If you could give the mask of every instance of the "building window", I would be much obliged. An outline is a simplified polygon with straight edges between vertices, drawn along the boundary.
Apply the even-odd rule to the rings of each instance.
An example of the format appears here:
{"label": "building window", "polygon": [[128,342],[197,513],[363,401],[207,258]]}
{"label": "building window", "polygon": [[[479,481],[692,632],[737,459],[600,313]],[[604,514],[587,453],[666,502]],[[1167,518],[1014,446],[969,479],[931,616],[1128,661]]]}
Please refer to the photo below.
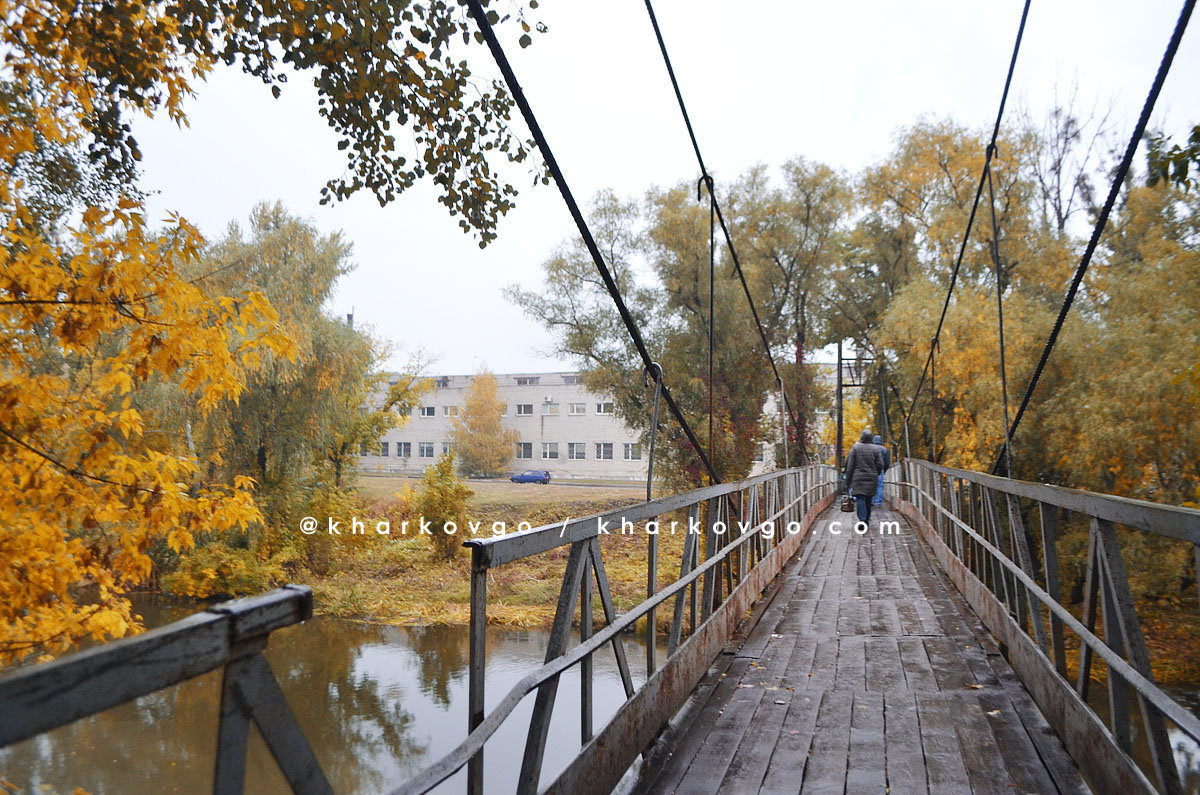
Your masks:
{"label": "building window", "polygon": [[613,460],[613,443],[596,443],[595,448],[596,455],[594,456],[599,460]]}
{"label": "building window", "polygon": [[458,406],[454,405],[450,405],[446,406],[443,406],[443,415],[449,417],[453,417],[458,415]]}
{"label": "building window", "polygon": [[577,385],[582,383],[582,377],[578,375],[565,375],[563,378],[563,383],[567,385]]}
{"label": "building window", "polygon": [[366,456],[370,454],[368,445],[365,443],[360,444],[360,456]]}
{"label": "building window", "polygon": [[586,403],[569,403],[569,414],[573,416],[582,415],[586,415]]}
{"label": "building window", "polygon": [[411,457],[411,442],[396,442],[396,457],[408,458]]}
{"label": "building window", "polygon": [[532,416],[533,412],[533,404],[516,404],[516,412],[517,416]]}
{"label": "building window", "polygon": [[508,416],[508,404],[502,404],[500,408],[500,417],[504,417]]}
{"label": "building window", "polygon": [[435,379],[435,384],[437,388],[448,388],[450,384],[450,377],[443,376]]}
{"label": "building window", "polygon": [[600,402],[596,403],[596,414],[601,415],[610,415],[614,413],[614,403],[610,401],[608,402]]}
{"label": "building window", "polygon": [[380,453],[381,457],[389,457],[389,442],[383,440],[380,447]]}
{"label": "building window", "polygon": [[532,459],[532,442],[518,442],[516,445],[516,459]]}
{"label": "building window", "polygon": [[538,385],[541,377],[535,376],[518,376],[515,383],[519,386],[527,386]]}
{"label": "building window", "polygon": [[641,447],[639,443],[624,443],[624,460],[641,460]]}
{"label": "building window", "polygon": [[568,443],[568,459],[573,460],[584,460],[586,456],[586,444],[579,442]]}
{"label": "building window", "polygon": [[542,442],[542,459],[558,459],[559,455],[558,448],[558,443],[550,442]]}
{"label": "building window", "polygon": [[548,416],[559,416],[559,404],[547,402],[543,404],[543,415]]}
{"label": "building window", "polygon": [[432,406],[420,406],[420,417],[436,417],[436,407]]}
{"label": "building window", "polygon": [[764,445],[759,443],[756,447],[756,451],[754,456],[752,460],[755,462],[762,462],[764,459]]}
{"label": "building window", "polygon": [[448,454],[453,453],[454,447],[452,443],[448,442],[442,442],[442,454]]}
{"label": "building window", "polygon": [[419,442],[419,458],[434,458],[434,442]]}

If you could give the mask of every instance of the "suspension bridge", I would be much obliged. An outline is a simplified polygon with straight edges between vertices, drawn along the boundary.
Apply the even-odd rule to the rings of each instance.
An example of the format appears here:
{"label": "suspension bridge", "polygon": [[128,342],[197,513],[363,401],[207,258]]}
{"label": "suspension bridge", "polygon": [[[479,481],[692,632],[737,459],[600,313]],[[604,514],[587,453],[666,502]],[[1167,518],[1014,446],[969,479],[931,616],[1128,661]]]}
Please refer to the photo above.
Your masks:
{"label": "suspension bridge", "polygon": [[[712,485],[642,503],[501,537],[467,541],[471,553],[469,699],[462,742],[393,791],[420,794],[443,787],[488,792],[489,742],[527,696],[534,696],[516,785],[520,793],[689,792],[1186,792],[1198,786],[1176,760],[1176,742],[1200,743],[1200,719],[1157,685],[1119,541],[1124,534],[1148,534],[1190,547],[1200,571],[1200,511],[1013,479],[1012,442],[1096,248],[1195,4],[1187,1],[1034,373],[1010,422],[1003,342],[1003,295],[996,279],[1004,442],[989,473],[965,471],[907,455],[885,475],[885,508],[862,533],[835,507],[840,467],[802,465],[723,484],[629,312],[480,2],[465,2],[508,85],[655,388],[654,431],[660,398],[689,441]],[[250,724],[260,733],[295,793],[333,791],[263,654],[272,632],[312,617],[312,591],[292,586],[216,606],[174,624],[0,677],[0,748],[214,670],[223,671],[213,788],[218,794],[243,792]],[[518,560],[565,551],[567,555],[544,661],[486,708],[485,670],[489,572]],[[679,577],[661,585],[658,536],[646,534],[646,600],[624,613],[617,613],[603,562],[605,527],[674,520],[691,527],[672,566]],[[651,4],[645,4],[698,162],[710,209],[710,270],[719,227],[781,395],[782,413],[794,429],[799,425],[744,274]],[[978,187],[922,374],[905,416],[910,416],[927,381],[932,395],[942,326],[985,187],[995,220],[990,167],[1029,9],[1026,1]],[[579,698],[579,751],[560,772],[543,769],[555,703]],[[1083,603],[1078,615],[1064,600],[1058,564],[1065,530],[1081,528],[1088,538]],[[626,698],[602,726],[594,721],[594,656],[612,649]],[[647,628],[645,659],[630,659],[623,638],[641,623]],[[560,692],[560,677],[578,665],[579,694]],[[662,659],[655,639],[661,624],[668,626]],[[993,235],[992,255],[999,274],[998,235]],[[632,665],[646,673],[635,687]]]}

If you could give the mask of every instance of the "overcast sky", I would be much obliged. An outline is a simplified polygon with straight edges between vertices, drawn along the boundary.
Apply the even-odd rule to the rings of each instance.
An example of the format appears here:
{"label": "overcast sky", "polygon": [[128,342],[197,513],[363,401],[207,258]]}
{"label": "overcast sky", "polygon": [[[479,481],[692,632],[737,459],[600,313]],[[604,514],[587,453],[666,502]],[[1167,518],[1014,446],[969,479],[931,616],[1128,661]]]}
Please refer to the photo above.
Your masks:
{"label": "overcast sky", "polygon": [[[214,238],[234,219],[244,221],[255,202],[278,199],[326,232],[340,229],[354,245],[356,271],[342,281],[329,310],[349,313],[395,347],[391,365],[398,368],[416,347],[437,356],[436,372],[465,373],[484,363],[495,372],[567,369],[573,364],[541,355],[550,344],[543,329],[499,294],[505,284],[538,285],[541,261],[575,229],[554,186],[533,188],[519,171],[517,208],[501,222],[499,239],[482,252],[445,212],[428,186],[420,185],[384,209],[366,192],[333,207],[319,205],[320,187],[345,169],[334,135],[317,113],[315,91],[307,79],[293,78],[277,101],[261,83],[230,69],[216,72],[186,107],[192,126],[181,130],[163,118],[136,124],[152,212],[178,211]],[[854,172],[888,154],[896,130],[923,115],[950,117],[975,128],[991,128],[1021,10],[1021,2],[801,2],[658,0],[655,7],[706,160],[719,186],[756,162],[776,166],[797,153]],[[650,185],[697,179],[697,168],[644,7],[640,0],[543,0],[535,14],[550,27],[529,49],[508,46],[511,60],[570,185],[581,203],[606,186],[624,195],[641,195]],[[1180,2],[1096,0],[1034,0],[1017,66],[1008,120],[1021,105],[1040,116],[1077,81],[1083,108],[1114,103],[1113,128],[1126,141],[1179,13]],[[1192,29],[1185,38],[1152,122],[1178,137],[1200,119],[1200,33]]]}

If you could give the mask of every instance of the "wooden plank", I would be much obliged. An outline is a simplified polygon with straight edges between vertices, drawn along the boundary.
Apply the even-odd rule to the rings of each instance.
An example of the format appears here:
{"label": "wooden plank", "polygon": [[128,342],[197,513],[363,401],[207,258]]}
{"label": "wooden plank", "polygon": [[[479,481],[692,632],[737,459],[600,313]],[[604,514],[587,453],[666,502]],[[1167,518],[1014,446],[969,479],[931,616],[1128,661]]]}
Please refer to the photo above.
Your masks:
{"label": "wooden plank", "polygon": [[[1014,671],[1001,656],[988,656],[989,660],[1014,712],[1037,751],[1039,761],[1053,780],[1058,791],[1062,793],[1090,793],[1091,789],[1085,784],[1078,768]],[[994,698],[993,694],[988,694],[988,698]]]}
{"label": "wooden plank", "polygon": [[879,692],[907,689],[905,676],[896,637],[872,637],[866,639],[865,653],[866,663],[865,690]]}
{"label": "wooden plank", "polygon": [[848,769],[845,781],[845,791],[852,793],[885,793],[887,788],[886,776],[884,698],[882,693],[859,692],[854,695],[851,716]]}
{"label": "wooden plank", "polygon": [[901,633],[905,635],[921,635],[926,634],[924,625],[913,602],[905,600],[895,602]]}
{"label": "wooden plank", "polygon": [[[817,638],[811,635],[803,635],[798,637],[790,659],[779,678],[781,687],[797,690],[802,690],[811,688],[812,673],[815,666],[815,658],[820,642]],[[828,643],[836,643],[836,641],[824,641]],[[836,664],[836,656],[833,656],[834,664]],[[836,655],[836,645],[833,651]]]}
{"label": "wooden plank", "polygon": [[904,672],[907,688],[912,691],[936,691],[938,687],[937,680],[928,657],[923,639],[919,637],[901,638],[897,641],[901,665]]}
{"label": "wooden plank", "polygon": [[886,769],[890,795],[913,795],[926,792],[926,773],[921,743],[915,698],[910,692],[890,692],[884,695],[885,743]]}
{"label": "wooden plank", "polygon": [[876,599],[871,601],[869,605],[870,625],[870,634],[878,636],[900,636],[901,632],[901,624],[896,602],[892,599]]}
{"label": "wooden plank", "polygon": [[826,691],[817,719],[814,735],[802,784],[802,791],[816,795],[823,793],[841,793],[845,791],[850,735],[851,714],[854,694],[846,691]]}
{"label": "wooden plank", "polygon": [[744,739],[766,691],[760,686],[747,682],[752,673],[748,669],[738,685],[725,702],[708,733],[703,745],[693,758],[679,784],[678,791],[694,793],[716,793],[730,765],[739,746]]}
{"label": "wooden plank", "polygon": [[865,636],[845,636],[838,639],[838,646],[837,668],[835,684],[836,689],[857,690],[865,689],[866,681]]}
{"label": "wooden plank", "polygon": [[806,764],[816,728],[817,717],[825,694],[820,692],[797,692],[791,696],[784,722],[771,756],[766,773],[759,789],[760,793],[768,794],[783,793],[795,795],[804,776]]}
{"label": "wooden plank", "polygon": [[970,790],[970,784],[954,724],[955,717],[949,701],[937,694],[917,693],[916,698],[919,726],[927,773],[927,781],[931,795],[942,793],[950,795],[959,795]]}
{"label": "wooden plank", "polygon": [[870,634],[869,602],[861,597],[851,597],[840,602],[840,608],[837,625],[837,634],[842,635],[865,635]]}
{"label": "wooden plank", "polygon": [[959,691],[970,685],[977,684],[974,676],[953,639],[944,637],[928,637],[923,639],[926,651],[939,688],[944,691]]}
{"label": "wooden plank", "polygon": [[762,784],[790,709],[792,693],[786,690],[776,690],[765,693],[731,761],[719,787],[719,792],[757,792]]}
{"label": "wooden plank", "polygon": [[984,795],[1008,795],[1012,792],[1010,780],[989,723],[973,693],[959,695],[954,701],[955,725],[972,792]]}
{"label": "wooden plank", "polygon": [[807,685],[808,688],[815,688],[819,689],[832,688],[835,680],[838,663],[838,637],[818,639]]}
{"label": "wooden plank", "polygon": [[736,690],[742,675],[751,663],[747,658],[734,659],[726,671],[720,674],[708,698],[692,720],[689,729],[682,734],[665,763],[652,783],[653,792],[675,792],[695,757],[707,739],[708,729],[713,726],[732,693]]}
{"label": "wooden plank", "polygon": [[988,721],[999,752],[1005,763],[1014,791],[1035,793],[1056,791],[1056,787],[1020,719],[1015,707],[1005,693],[985,689],[978,694],[979,705]]}

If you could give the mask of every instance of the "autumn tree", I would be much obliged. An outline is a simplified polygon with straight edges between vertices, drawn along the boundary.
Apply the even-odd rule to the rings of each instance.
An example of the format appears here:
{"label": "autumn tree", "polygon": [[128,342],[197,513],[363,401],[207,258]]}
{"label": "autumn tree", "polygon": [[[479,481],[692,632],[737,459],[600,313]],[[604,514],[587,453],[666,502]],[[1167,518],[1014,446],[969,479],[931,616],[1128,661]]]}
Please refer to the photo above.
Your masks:
{"label": "autumn tree", "polygon": [[[662,364],[667,384],[723,479],[745,476],[762,441],[773,441],[762,418],[766,394],[775,388],[740,286],[724,262],[719,265],[715,282],[714,429],[712,441],[707,437],[709,296],[708,208],[694,200],[694,185],[680,185],[666,190],[652,190],[643,202],[623,200],[606,191],[595,198],[590,223],[620,290],[644,335],[654,360]],[[547,282],[540,292],[511,287],[506,294],[556,334],[556,352],[579,361],[589,389],[614,396],[617,412],[631,428],[649,432],[654,386],[644,380],[639,359],[586,250],[577,242],[565,244],[543,265]],[[679,486],[703,483],[707,477],[685,434],[662,413],[659,454],[664,462],[656,468],[670,484]],[[639,280],[635,265],[643,259],[649,263],[652,278]]]}
{"label": "autumn tree", "polygon": [[243,534],[207,534],[202,538],[204,569],[216,573],[200,585],[180,575],[169,581],[192,596],[245,591],[245,584],[262,580],[244,576],[289,550],[298,554],[309,550],[295,530],[301,515],[336,513],[335,507],[347,501],[345,478],[364,444],[374,444],[389,429],[406,421],[426,382],[414,372],[390,379],[381,371],[387,348],[367,331],[329,313],[327,303],[339,278],[353,269],[351,246],[337,233],[322,236],[311,223],[289,213],[280,203],[262,203],[253,208],[246,231],[232,223],[225,236],[207,249],[196,269],[208,276],[199,283],[218,294],[254,289],[262,292],[279,313],[278,325],[295,344],[291,357],[267,356],[249,375],[238,401],[226,400],[209,412],[198,412],[174,384],[166,385],[155,399],[160,432],[188,437],[198,456],[215,462],[204,475],[209,482],[225,482],[240,476],[253,478],[262,519]]}
{"label": "autumn tree", "polygon": [[[205,246],[196,228],[172,215],[161,230],[150,228],[132,178],[141,155],[128,116],[163,112],[180,124],[191,87],[220,63],[237,66],[281,92],[289,72],[311,75],[319,93],[319,111],[339,135],[348,168],[325,185],[326,201],[366,189],[384,203],[426,176],[440,188],[440,201],[486,244],[517,193],[487,157],[525,163],[532,148],[508,129],[513,98],[497,84],[475,80],[462,51],[474,28],[457,4],[339,5],[169,2],[149,6],[136,0],[84,5],[63,0],[0,1],[0,36],[7,66],[0,101],[0,218],[4,218],[0,297],[0,517],[0,664],[28,653],[59,651],[81,636],[121,636],[138,625],[121,593],[150,573],[149,546],[159,540],[185,551],[199,528],[219,530],[255,523],[260,517],[247,476],[216,483],[206,475],[221,462],[194,454],[183,436],[148,433],[158,425],[142,397],[150,382],[174,383],[202,413],[239,398],[250,374],[269,356],[286,359],[294,348],[260,290],[218,295],[202,289],[195,267]],[[68,191],[67,159],[97,177],[100,191]],[[413,149],[399,148],[393,127],[405,128]],[[518,7],[512,21],[529,26]]]}
{"label": "autumn tree", "polygon": [[481,368],[475,375],[465,394],[462,410],[453,419],[450,435],[459,463],[460,471],[468,475],[493,476],[503,471],[513,457],[515,444],[519,439],[519,433],[504,428],[501,419],[505,409],[499,398],[496,379],[486,368]]}
{"label": "autumn tree", "polygon": [[431,540],[434,557],[441,560],[452,560],[461,547],[462,533],[466,531],[466,504],[474,492],[455,474],[455,456],[451,454],[442,454],[434,465],[426,468],[416,500],[416,505],[420,516],[431,525]]}
{"label": "autumn tree", "polygon": [[826,165],[796,156],[782,165],[780,183],[774,183],[763,166],[756,166],[733,184],[728,210],[737,221],[735,237],[745,270],[751,275],[753,295],[776,344],[785,350],[792,366],[784,368],[786,393],[793,406],[799,428],[791,428],[790,445],[807,450],[810,440],[808,422],[819,395],[815,387],[812,368],[805,366],[815,339],[825,339],[830,279],[840,254],[853,196],[847,177]]}

